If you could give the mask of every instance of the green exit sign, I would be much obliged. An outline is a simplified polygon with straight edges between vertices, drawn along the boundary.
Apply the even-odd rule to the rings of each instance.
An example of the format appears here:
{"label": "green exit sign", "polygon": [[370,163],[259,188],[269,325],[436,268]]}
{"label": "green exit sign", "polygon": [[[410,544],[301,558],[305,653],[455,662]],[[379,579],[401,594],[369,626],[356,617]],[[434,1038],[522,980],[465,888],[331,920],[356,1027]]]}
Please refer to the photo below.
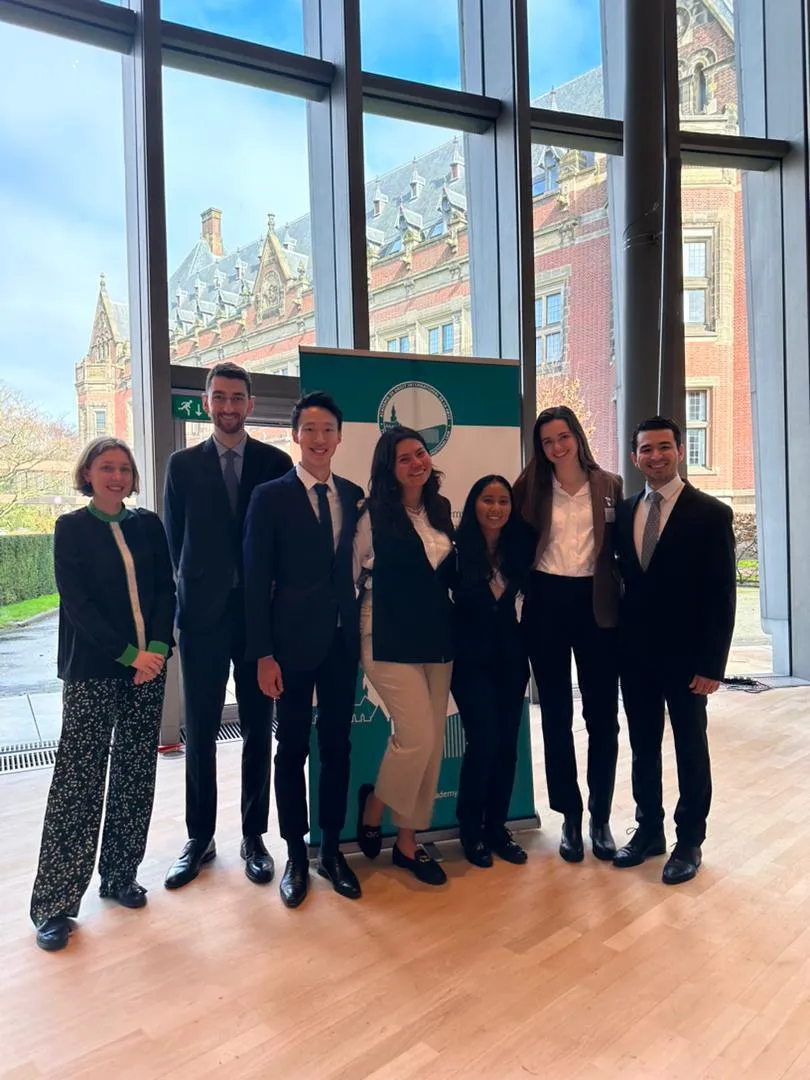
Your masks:
{"label": "green exit sign", "polygon": [[190,394],[172,394],[172,414],[174,418],[188,422],[204,422],[210,419],[203,407],[201,396]]}

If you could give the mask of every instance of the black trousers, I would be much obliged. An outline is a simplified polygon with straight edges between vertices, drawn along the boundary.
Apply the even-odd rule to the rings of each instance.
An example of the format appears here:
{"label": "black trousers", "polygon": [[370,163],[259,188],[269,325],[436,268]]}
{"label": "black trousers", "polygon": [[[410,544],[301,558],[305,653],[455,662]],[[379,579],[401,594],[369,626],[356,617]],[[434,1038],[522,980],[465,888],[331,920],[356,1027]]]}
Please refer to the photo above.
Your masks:
{"label": "black trousers", "polygon": [[261,692],[257,679],[257,663],[244,660],[245,638],[244,596],[241,589],[234,589],[224,618],[218,627],[203,632],[181,631],[179,647],[182,663],[186,721],[186,822],[189,837],[206,844],[215,834],[217,811],[216,740],[220,725],[230,667],[233,662],[236,695],[242,738],[241,816],[243,836],[260,835],[267,831],[269,810],[272,701]]}
{"label": "black trousers", "polygon": [[632,752],[632,786],[636,807],[636,821],[645,831],[654,832],[662,826],[664,819],[662,784],[662,744],[666,705],[669,712],[675,748],[679,790],[679,797],[674,815],[678,841],[694,846],[702,845],[706,834],[706,823],[711,803],[712,785],[707,733],[707,696],[693,694],[687,685],[692,677],[672,672],[658,671],[623,661],[621,680],[623,700]]}
{"label": "black trousers", "polygon": [[348,649],[343,631],[337,628],[329,652],[317,668],[303,671],[282,670],[284,690],[277,704],[277,750],[275,758],[275,793],[281,836],[291,845],[300,845],[309,828],[304,770],[309,752],[313,715],[313,690],[317,691],[317,732],[320,767],[318,798],[318,823],[323,834],[322,847],[336,847],[345,820],[350,768],[350,741],[358,663],[355,653]]}
{"label": "black trousers", "polygon": [[545,768],[551,808],[571,818],[582,816],[583,802],[578,783],[573,733],[573,697],[571,679],[571,657],[575,659],[582,702],[582,711],[588,734],[587,776],[589,813],[596,826],[607,823],[610,817],[618,752],[618,672],[617,631],[598,627],[593,614],[593,578],[575,578],[532,572],[521,622],[526,631],[529,655],[538,690],[545,752]]}
{"label": "black trousers", "polygon": [[92,876],[98,844],[109,762],[109,780],[99,867],[103,887],[120,888],[134,879],[144,856],[153,804],[158,743],[166,678],[165,669],[149,682],[136,687],[130,678],[107,678],[64,682],[62,730],[46,809],[37,874],[30,905],[31,920],[38,927],[48,918],[65,915],[75,917]]}
{"label": "black trousers", "polygon": [[506,823],[515,777],[519,731],[528,676],[528,662],[504,654],[484,663],[462,657],[455,660],[451,688],[464,727],[466,744],[461,767],[456,811],[462,837],[474,839],[483,833],[497,833]]}

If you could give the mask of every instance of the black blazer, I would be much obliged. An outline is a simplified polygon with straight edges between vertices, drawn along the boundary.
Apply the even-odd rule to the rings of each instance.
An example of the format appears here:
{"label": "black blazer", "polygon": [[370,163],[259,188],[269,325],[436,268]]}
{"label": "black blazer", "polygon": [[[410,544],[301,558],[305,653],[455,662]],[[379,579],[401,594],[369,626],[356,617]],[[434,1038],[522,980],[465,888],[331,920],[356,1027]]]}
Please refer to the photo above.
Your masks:
{"label": "black blazer", "polygon": [[[98,678],[132,678],[134,674],[127,657],[137,649],[137,637],[125,566],[110,525],[83,508],[57,518],[54,537],[54,558],[56,582],[60,597],[57,666],[60,679],[81,681]],[[175,604],[175,589],[165,532],[157,514],[137,507],[119,525],[134,564],[139,604],[144,623],[146,647],[166,655],[171,652]]]}
{"label": "black blazer", "polygon": [[716,680],[723,678],[733,631],[736,601],[735,544],[730,507],[686,483],[679,496],[656,547],[647,571],[642,570],[634,543],[634,517],[644,492],[622,502],[617,509],[616,550],[624,588],[620,611],[620,630],[626,661],[654,667],[690,679],[696,675]]}
{"label": "black blazer", "polygon": [[[370,509],[374,558],[372,573],[372,648],[374,661],[414,664],[450,662],[454,656],[453,605],[449,592],[456,574],[456,553],[454,547],[435,570],[428,559],[423,542],[403,509],[402,520],[390,521]],[[442,496],[438,497],[443,501],[449,528],[451,520],[450,503]]]}
{"label": "black blazer", "polygon": [[352,565],[353,542],[363,490],[357,485],[333,474],[342,509],[341,533],[334,557],[330,559],[317,517],[307,493],[294,468],[281,478],[258,486],[251,497],[244,530],[244,562],[246,613],[247,658],[255,660],[273,655],[283,669],[311,670],[319,666],[331,646],[339,618],[347,644],[352,655],[359,655],[359,626]]}
{"label": "black blazer", "polygon": [[242,581],[242,531],[246,510],[255,487],[285,474],[291,467],[291,457],[277,448],[248,437],[244,452],[237,515],[231,513],[214,436],[202,443],[174,453],[169,460],[165,482],[164,517],[172,559],[177,574],[178,594],[178,629],[210,630],[223,620],[236,573]]}
{"label": "black blazer", "polygon": [[485,664],[504,660],[516,665],[527,665],[527,651],[524,634],[519,624],[516,611],[516,598],[519,591],[519,583],[510,581],[501,597],[496,599],[488,582],[481,580],[468,583],[458,579],[453,592],[456,660]]}

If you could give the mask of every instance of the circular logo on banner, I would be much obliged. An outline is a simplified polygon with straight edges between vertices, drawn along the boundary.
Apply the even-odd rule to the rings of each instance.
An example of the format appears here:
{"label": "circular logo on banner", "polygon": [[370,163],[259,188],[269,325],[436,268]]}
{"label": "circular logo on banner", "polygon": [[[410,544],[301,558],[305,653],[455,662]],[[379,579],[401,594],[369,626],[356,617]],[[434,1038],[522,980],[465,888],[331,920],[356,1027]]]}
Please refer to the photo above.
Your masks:
{"label": "circular logo on banner", "polygon": [[442,393],[430,384],[418,381],[409,381],[398,384],[390,389],[381,402],[378,409],[378,422],[380,431],[384,432],[398,424],[418,431],[424,440],[428,451],[432,455],[440,451],[447,443],[453,427],[453,418],[449,403]]}

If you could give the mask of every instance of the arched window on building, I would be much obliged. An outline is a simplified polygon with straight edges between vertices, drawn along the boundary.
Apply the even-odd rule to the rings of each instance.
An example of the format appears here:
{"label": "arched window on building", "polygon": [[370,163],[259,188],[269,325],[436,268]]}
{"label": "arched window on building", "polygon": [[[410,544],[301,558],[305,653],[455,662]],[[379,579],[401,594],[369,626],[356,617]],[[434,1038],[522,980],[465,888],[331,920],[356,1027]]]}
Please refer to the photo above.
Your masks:
{"label": "arched window on building", "polygon": [[702,114],[707,111],[709,98],[705,69],[704,65],[700,64],[695,67],[694,74],[694,110],[696,114]]}

